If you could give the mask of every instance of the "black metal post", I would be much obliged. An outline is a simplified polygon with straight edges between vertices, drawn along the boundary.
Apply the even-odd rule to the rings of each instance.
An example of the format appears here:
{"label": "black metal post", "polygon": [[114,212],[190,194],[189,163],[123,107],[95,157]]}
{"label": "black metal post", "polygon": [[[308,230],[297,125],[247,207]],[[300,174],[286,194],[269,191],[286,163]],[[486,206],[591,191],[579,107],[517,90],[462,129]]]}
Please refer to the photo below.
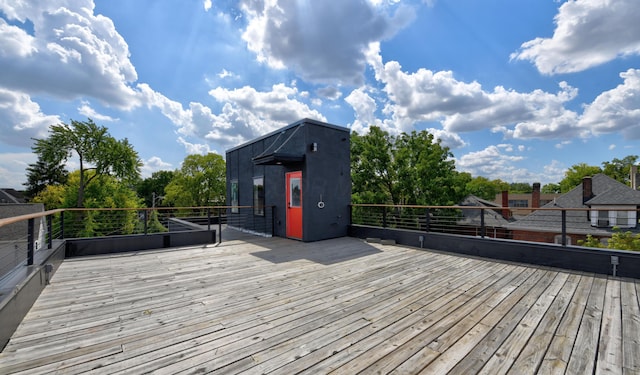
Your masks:
{"label": "black metal post", "polygon": [[147,235],[148,233],[148,213],[149,211],[145,209],[144,212],[143,218],[144,222],[144,234]]}
{"label": "black metal post", "polygon": [[218,208],[218,231],[219,243],[222,243],[222,221],[221,210],[222,209]]}
{"label": "black metal post", "polygon": [[207,207],[207,231],[210,231],[211,229],[211,208],[209,207]]}
{"label": "black metal post", "polygon": [[47,230],[48,234],[47,243],[48,249],[51,249],[52,247],[53,234],[52,229],[52,215],[47,215],[46,219],[47,223]]}
{"label": "black metal post", "polygon": [[347,224],[352,225],[353,223],[353,205],[349,205],[349,223]]}
{"label": "black metal post", "polygon": [[60,214],[60,238],[63,239],[64,239],[65,235],[64,234],[64,212],[63,210]]}
{"label": "black metal post", "polygon": [[385,228],[387,227],[387,210],[386,206],[384,206],[382,207],[383,211],[382,218],[383,222],[382,223],[382,227]]}
{"label": "black metal post", "polygon": [[34,263],[34,220],[35,219],[32,218],[28,219],[27,249],[28,255],[27,253],[27,258],[28,262],[27,265],[33,265]]}
{"label": "black metal post", "polygon": [[561,212],[562,222],[562,235],[561,242],[562,246],[566,246],[566,210],[562,210]]}
{"label": "black metal post", "polygon": [[484,238],[486,233],[485,223],[484,208],[480,208],[481,229],[480,234],[481,234],[481,238]]}
{"label": "black metal post", "polygon": [[430,222],[430,208],[426,208],[425,221],[425,232],[429,232]]}

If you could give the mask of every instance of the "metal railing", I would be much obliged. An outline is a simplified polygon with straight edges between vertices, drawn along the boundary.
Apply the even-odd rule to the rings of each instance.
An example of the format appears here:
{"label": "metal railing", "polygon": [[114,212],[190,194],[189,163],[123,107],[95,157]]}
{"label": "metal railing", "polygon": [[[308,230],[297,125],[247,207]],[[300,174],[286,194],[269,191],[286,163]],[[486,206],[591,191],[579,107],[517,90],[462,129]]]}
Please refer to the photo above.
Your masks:
{"label": "metal railing", "polygon": [[[517,208],[503,207],[455,206],[433,206],[353,204],[351,208],[351,224],[388,228],[492,238],[497,238],[558,244],[563,246],[574,245],[590,240],[592,245],[599,243],[605,248],[613,235],[626,233],[628,237],[640,233],[639,219],[640,209],[615,208],[615,210],[602,208],[598,210],[586,208],[528,208],[531,214],[518,217],[512,213]],[[518,206],[517,211],[524,210]]]}
{"label": "metal railing", "polygon": [[53,241],[66,239],[134,235],[145,235],[163,232],[174,232],[199,229],[204,230],[217,229],[218,241],[221,242],[223,225],[228,225],[251,232],[273,235],[274,208],[270,206],[262,207],[258,210],[251,206],[210,206],[208,207],[178,207],[128,208],[79,208],[59,209],[0,219],[0,281],[17,267],[34,265],[36,252],[52,248]]}

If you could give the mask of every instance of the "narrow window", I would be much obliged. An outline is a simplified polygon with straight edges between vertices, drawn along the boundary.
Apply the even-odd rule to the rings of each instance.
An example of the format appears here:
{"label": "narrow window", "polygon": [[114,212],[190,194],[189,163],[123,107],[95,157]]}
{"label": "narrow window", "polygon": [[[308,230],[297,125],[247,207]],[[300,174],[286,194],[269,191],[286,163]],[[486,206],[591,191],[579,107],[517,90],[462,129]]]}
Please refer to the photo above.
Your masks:
{"label": "narrow window", "polygon": [[255,215],[264,216],[265,195],[264,186],[264,177],[254,177],[253,184],[253,197],[254,213]]}
{"label": "narrow window", "polygon": [[238,213],[239,211],[238,204],[239,206],[239,195],[238,182],[237,180],[233,180],[229,183],[231,184],[230,189],[230,195],[231,195],[230,199],[231,211],[233,213]]}

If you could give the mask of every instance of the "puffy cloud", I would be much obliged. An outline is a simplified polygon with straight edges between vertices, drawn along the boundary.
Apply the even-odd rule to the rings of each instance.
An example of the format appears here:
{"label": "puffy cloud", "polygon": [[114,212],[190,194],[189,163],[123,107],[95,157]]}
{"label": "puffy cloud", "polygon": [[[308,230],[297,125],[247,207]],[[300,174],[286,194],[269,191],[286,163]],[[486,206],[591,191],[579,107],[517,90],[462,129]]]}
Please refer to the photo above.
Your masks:
{"label": "puffy cloud", "polygon": [[[210,90],[209,94],[217,101],[223,104],[222,111],[216,118],[218,122],[216,124],[218,129],[234,129],[229,132],[247,139],[261,135],[303,118],[310,118],[322,121],[326,121],[325,117],[319,112],[310,108],[297,98],[302,95],[297,88],[288,86],[284,84],[277,84],[272,86],[271,91],[257,91],[254,87],[246,86],[236,89],[228,89],[220,87]],[[210,133],[210,137],[216,136]]]}
{"label": "puffy cloud", "polygon": [[78,113],[83,115],[94,120],[105,122],[103,121],[110,122],[119,120],[110,116],[101,114],[91,107],[89,101],[82,101],[81,105],[78,109]]}
{"label": "puffy cloud", "polygon": [[47,115],[42,112],[39,105],[31,100],[28,95],[0,88],[0,141],[10,145],[26,147],[30,147],[33,142],[31,138],[42,138],[46,137],[49,126],[62,122],[58,116]]}
{"label": "puffy cloud", "polygon": [[462,156],[456,160],[456,166],[459,170],[467,172],[475,176],[488,176],[493,179],[500,179],[506,181],[522,181],[529,180],[530,175],[526,169],[516,168],[514,164],[525,159],[521,156],[508,154],[511,145],[492,145],[482,150],[468,153]]}
{"label": "puffy cloud", "polygon": [[128,45],[116,30],[112,21],[106,17],[93,14],[94,5],[92,0],[35,0],[27,2],[0,2],[0,9],[8,19],[22,22],[31,21],[33,28],[33,35],[17,26],[9,26],[4,20],[0,20],[0,63],[3,68],[3,73],[0,77],[1,86],[31,95],[44,94],[67,100],[87,96],[93,97],[105,104],[123,109],[135,107],[138,103],[135,91],[127,84],[138,79],[136,71],[129,59]]}
{"label": "puffy cloud", "polygon": [[555,18],[556,28],[551,38],[537,38],[522,44],[520,51],[512,54],[511,59],[532,61],[542,74],[553,74],[577,72],[605,63],[621,56],[640,54],[640,8],[636,0],[577,0],[566,2],[560,6],[559,11]]}
{"label": "puffy cloud", "polygon": [[640,139],[640,70],[636,69],[630,69],[620,75],[624,82],[611,90],[602,93],[590,104],[585,107],[582,117],[580,119],[580,125],[585,131],[589,131],[596,134],[609,133],[621,133],[626,139]]}
{"label": "puffy cloud", "polygon": [[560,88],[557,93],[550,93],[538,90],[526,93],[521,93],[498,86],[491,91],[484,90],[478,82],[465,83],[457,80],[450,71],[433,72],[426,69],[420,69],[414,73],[403,72],[398,62],[394,61],[383,63],[378,44],[374,43],[368,51],[368,60],[374,70],[376,79],[381,82],[389,101],[383,110],[389,117],[385,122],[389,121],[398,129],[405,131],[412,129],[419,122],[439,122],[449,134],[487,129],[503,132],[508,136],[521,139],[542,138],[573,137],[577,130],[578,114],[565,108],[565,104],[577,97],[577,90],[564,82],[559,83]]}
{"label": "puffy cloud", "polygon": [[163,161],[159,156],[153,156],[148,159],[143,161],[143,165],[141,169],[141,174],[143,178],[147,178],[151,176],[153,172],[172,169],[172,164]]}
{"label": "puffy cloud", "polygon": [[273,68],[290,68],[306,80],[319,82],[338,81],[343,83],[358,84],[363,83],[363,75],[366,63],[364,51],[369,43],[390,37],[407,24],[413,20],[414,13],[408,6],[398,5],[392,7],[397,11],[391,16],[387,12],[394,4],[382,4],[376,5],[366,1],[356,0],[345,0],[328,5],[319,1],[273,0],[258,1],[246,0],[240,5],[247,18],[248,23],[243,35],[249,49],[255,53],[259,61],[264,62]]}
{"label": "puffy cloud", "polygon": [[191,143],[187,141],[182,137],[178,137],[177,141],[184,146],[187,154],[196,154],[205,155],[208,153],[213,152],[210,148],[208,144],[201,144]]}

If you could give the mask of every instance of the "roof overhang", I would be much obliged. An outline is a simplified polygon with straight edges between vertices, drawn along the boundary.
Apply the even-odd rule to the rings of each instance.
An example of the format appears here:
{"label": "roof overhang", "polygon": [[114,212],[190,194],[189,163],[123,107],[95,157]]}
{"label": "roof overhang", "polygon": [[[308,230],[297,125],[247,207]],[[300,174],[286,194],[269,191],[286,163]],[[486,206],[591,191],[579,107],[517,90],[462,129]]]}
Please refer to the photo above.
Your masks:
{"label": "roof overhang", "polygon": [[256,165],[285,165],[303,162],[305,158],[305,154],[301,154],[281,153],[275,152],[268,154],[259,156],[252,159],[253,163]]}

